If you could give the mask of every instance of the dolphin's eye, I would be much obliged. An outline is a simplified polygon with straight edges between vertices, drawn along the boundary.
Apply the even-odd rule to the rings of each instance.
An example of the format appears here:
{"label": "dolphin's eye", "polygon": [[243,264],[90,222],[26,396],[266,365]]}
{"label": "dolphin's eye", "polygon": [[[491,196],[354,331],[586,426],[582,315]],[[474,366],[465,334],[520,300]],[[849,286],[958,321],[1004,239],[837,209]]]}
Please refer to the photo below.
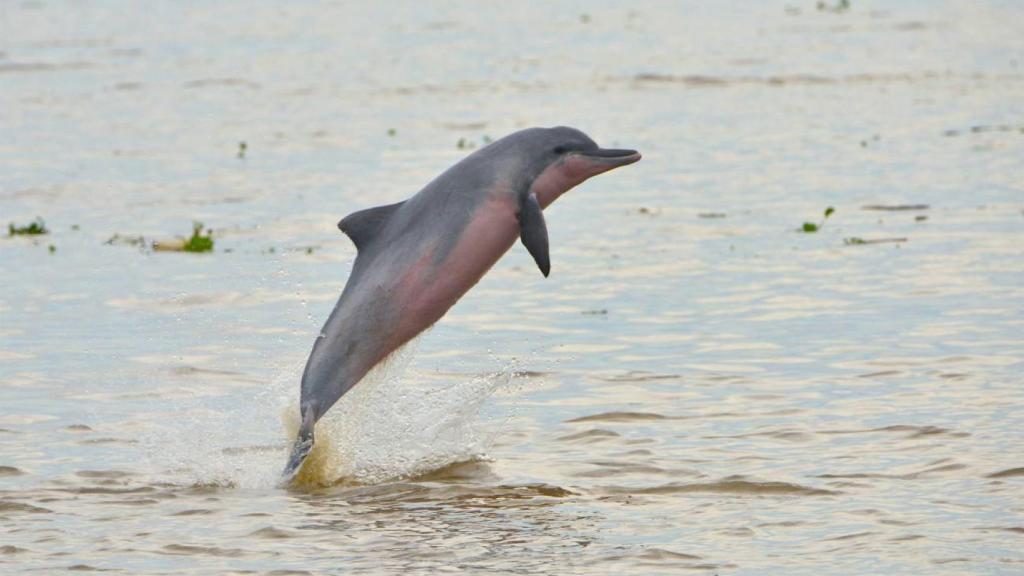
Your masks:
{"label": "dolphin's eye", "polygon": [[566,146],[561,145],[554,147],[553,151],[556,155],[560,155],[564,154],[567,150]]}

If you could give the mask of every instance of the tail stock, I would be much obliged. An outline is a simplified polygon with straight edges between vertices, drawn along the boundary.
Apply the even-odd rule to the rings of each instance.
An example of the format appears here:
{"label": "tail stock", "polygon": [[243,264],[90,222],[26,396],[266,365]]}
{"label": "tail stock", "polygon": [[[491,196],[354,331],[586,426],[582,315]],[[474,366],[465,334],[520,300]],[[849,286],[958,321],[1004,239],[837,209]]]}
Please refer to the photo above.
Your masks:
{"label": "tail stock", "polygon": [[291,484],[295,477],[298,473],[313,447],[314,443],[314,427],[315,423],[312,417],[312,410],[308,410],[304,416],[297,437],[293,446],[287,463],[283,471],[279,482],[279,486],[286,487]]}

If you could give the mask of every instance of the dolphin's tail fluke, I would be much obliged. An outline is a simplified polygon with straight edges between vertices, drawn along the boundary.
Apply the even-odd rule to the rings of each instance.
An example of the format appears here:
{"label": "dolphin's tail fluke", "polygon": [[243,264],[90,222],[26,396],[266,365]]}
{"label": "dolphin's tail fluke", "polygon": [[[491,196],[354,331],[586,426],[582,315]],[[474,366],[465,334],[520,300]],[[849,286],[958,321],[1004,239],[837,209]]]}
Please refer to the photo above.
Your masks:
{"label": "dolphin's tail fluke", "polygon": [[288,486],[298,473],[313,447],[314,443],[314,423],[310,411],[304,417],[297,437],[292,449],[287,463],[283,471],[279,484],[281,486]]}

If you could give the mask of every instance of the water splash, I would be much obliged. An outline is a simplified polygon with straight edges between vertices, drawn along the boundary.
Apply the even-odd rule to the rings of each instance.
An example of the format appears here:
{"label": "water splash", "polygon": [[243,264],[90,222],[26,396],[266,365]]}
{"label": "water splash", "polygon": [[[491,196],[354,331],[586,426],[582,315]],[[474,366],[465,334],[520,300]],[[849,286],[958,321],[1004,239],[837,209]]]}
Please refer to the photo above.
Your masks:
{"label": "water splash", "polygon": [[[511,381],[514,375],[511,364],[491,374],[444,379],[407,369],[415,354],[415,344],[409,344],[379,365],[345,396],[317,424],[315,446],[293,485],[308,488],[348,483],[370,484],[427,473],[457,463],[482,459],[499,430],[499,424],[480,416],[492,395]],[[144,434],[141,440],[156,481],[190,485],[212,485],[263,489],[275,486],[297,431],[299,420],[296,377],[302,367],[290,361],[261,393],[240,402],[236,394],[225,396],[194,395],[171,405],[163,402],[149,420],[160,423]],[[285,439],[274,424],[279,418],[284,423]]]}
{"label": "water splash", "polygon": [[[346,483],[370,484],[419,475],[457,463],[482,459],[496,434],[480,417],[481,410],[494,392],[509,382],[512,372],[504,369],[496,373],[433,385],[406,372],[414,349],[407,346],[380,365],[347,394],[316,424],[316,445],[294,481],[295,486],[312,487]],[[297,406],[293,403],[282,415],[288,438],[295,438],[299,423]]]}

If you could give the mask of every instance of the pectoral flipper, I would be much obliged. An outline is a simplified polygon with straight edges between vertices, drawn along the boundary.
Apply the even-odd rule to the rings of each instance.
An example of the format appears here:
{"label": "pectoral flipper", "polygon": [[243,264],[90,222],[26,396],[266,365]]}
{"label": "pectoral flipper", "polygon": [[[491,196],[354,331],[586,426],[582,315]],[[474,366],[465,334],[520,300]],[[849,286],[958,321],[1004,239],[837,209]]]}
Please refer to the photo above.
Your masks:
{"label": "pectoral flipper", "polygon": [[543,275],[547,277],[550,271],[550,263],[548,237],[544,216],[536,195],[532,194],[526,196],[520,207],[518,217],[520,225],[520,239],[534,259]]}

